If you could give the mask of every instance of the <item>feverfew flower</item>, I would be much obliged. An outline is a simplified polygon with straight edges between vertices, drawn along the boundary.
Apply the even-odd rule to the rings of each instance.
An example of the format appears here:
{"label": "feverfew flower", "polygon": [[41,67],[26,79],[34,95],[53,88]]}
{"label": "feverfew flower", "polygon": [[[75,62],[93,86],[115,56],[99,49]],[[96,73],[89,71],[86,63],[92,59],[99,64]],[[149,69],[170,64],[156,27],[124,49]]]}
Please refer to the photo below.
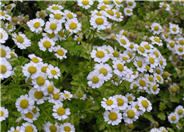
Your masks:
{"label": "feverfew flower", "polygon": [[5,43],[8,38],[8,34],[7,33],[4,29],[0,28],[0,43]]}
{"label": "feverfew flower", "polygon": [[56,20],[51,20],[53,21],[48,21],[46,22],[44,31],[50,34],[54,33],[57,34],[59,30],[60,31],[62,29],[61,25],[62,27],[61,23]]}
{"label": "feverfew flower", "polygon": [[175,113],[170,113],[168,117],[168,119],[170,123],[174,123],[174,124],[178,123],[179,119],[179,116]]}
{"label": "feverfew flower", "polygon": [[10,63],[4,58],[0,58],[0,63],[1,61],[0,66],[0,79],[2,80],[11,76],[12,74],[12,67]]}
{"label": "feverfew flower", "polygon": [[101,102],[101,106],[106,110],[111,110],[116,108],[117,106],[117,102],[116,98],[112,97],[107,98],[109,99],[103,98],[103,100]]}
{"label": "feverfew flower", "polygon": [[42,38],[38,43],[38,47],[39,45],[40,50],[44,51],[49,50],[47,51],[52,52],[52,48],[55,44],[55,42],[53,40],[46,37]]}
{"label": "feverfew flower", "polygon": [[61,60],[68,57],[66,56],[67,50],[58,45],[59,46],[53,47],[53,51],[55,52],[55,56]]}
{"label": "feverfew flower", "polygon": [[95,16],[91,16],[90,23],[91,26],[95,29],[99,30],[103,30],[107,29],[108,25],[107,18],[101,15],[100,16],[94,15]]}
{"label": "feverfew flower", "polygon": [[146,98],[141,96],[141,97],[138,98],[138,103],[139,109],[145,112],[145,111],[150,112],[152,109],[151,102]]}
{"label": "feverfew flower", "polygon": [[34,19],[27,22],[27,24],[32,32],[39,33],[42,31],[42,27],[43,27],[45,23],[44,23],[43,19],[39,18],[38,19]]}
{"label": "feverfew flower", "polygon": [[75,132],[75,128],[74,125],[73,125],[70,123],[65,123],[60,126],[60,131],[63,132]]}
{"label": "feverfew flower", "polygon": [[7,118],[9,113],[7,109],[3,107],[0,107],[0,122],[1,122]]}
{"label": "feverfew flower", "polygon": [[101,63],[102,62],[103,63],[108,61],[110,57],[108,54],[108,53],[105,49],[101,47],[96,47],[98,48],[94,48],[91,53],[91,57],[93,58],[95,62]]}
{"label": "feverfew flower", "polygon": [[153,32],[153,34],[160,34],[162,32],[162,28],[160,24],[156,23],[152,23],[151,28],[151,29]]}
{"label": "feverfew flower", "polygon": [[64,8],[60,5],[56,4],[53,4],[47,8],[47,10],[53,13],[54,13],[63,9]]}
{"label": "feverfew flower", "polygon": [[121,122],[122,118],[122,114],[119,112],[120,111],[115,109],[110,111],[105,111],[104,116],[105,123],[106,122],[109,124],[113,125],[117,125]]}
{"label": "feverfew flower", "polygon": [[102,86],[104,82],[103,75],[104,74],[101,74],[97,71],[93,71],[89,73],[87,77],[88,83],[89,86],[93,88],[98,88]]}
{"label": "feverfew flower", "polygon": [[67,30],[71,33],[76,33],[80,31],[81,29],[81,25],[78,21],[77,19],[70,19],[72,20],[68,20],[65,24],[65,26],[66,30]]}
{"label": "feverfew flower", "polygon": [[60,76],[61,75],[60,70],[58,67],[55,67],[51,65],[49,65],[47,69],[48,78],[50,79],[53,78],[58,79]]}
{"label": "feverfew flower", "polygon": [[93,6],[93,0],[79,0],[77,1],[79,6],[84,8],[87,9],[91,7],[92,4]]}

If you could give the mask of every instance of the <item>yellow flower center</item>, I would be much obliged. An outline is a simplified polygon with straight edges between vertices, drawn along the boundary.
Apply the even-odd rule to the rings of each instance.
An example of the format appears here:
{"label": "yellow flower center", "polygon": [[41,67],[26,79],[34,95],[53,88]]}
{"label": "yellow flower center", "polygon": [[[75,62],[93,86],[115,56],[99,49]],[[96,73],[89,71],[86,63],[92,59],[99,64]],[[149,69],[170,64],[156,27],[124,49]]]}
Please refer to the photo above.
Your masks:
{"label": "yellow flower center", "polygon": [[98,25],[102,25],[104,22],[103,18],[96,18],[95,23]]}
{"label": "yellow flower center", "polygon": [[179,52],[183,52],[183,47],[179,47],[178,50]]}
{"label": "yellow flower center", "polygon": [[56,70],[51,70],[51,74],[53,75],[57,75],[57,74]]}
{"label": "yellow flower center", "polygon": [[9,26],[6,28],[11,29],[14,27],[12,25],[7,25]]}
{"label": "yellow flower center", "polygon": [[98,71],[105,76],[106,76],[108,72],[106,68],[102,68]]}
{"label": "yellow flower center", "polygon": [[109,107],[110,106],[113,104],[113,101],[111,100],[107,100],[106,103]]}
{"label": "yellow flower center", "polygon": [[88,5],[89,3],[89,1],[87,0],[83,0],[82,3],[84,5]]}
{"label": "yellow flower center", "polygon": [[35,63],[38,63],[39,61],[39,59],[35,57],[31,60]]}
{"label": "yellow flower center", "polygon": [[135,114],[136,113],[132,110],[128,110],[127,112],[128,118],[134,118]]}
{"label": "yellow flower center", "polygon": [[141,103],[143,107],[148,108],[149,104],[148,101],[144,100],[142,100]]}
{"label": "yellow flower center", "polygon": [[180,40],[179,43],[180,45],[184,45],[184,40]]}
{"label": "yellow flower center", "polygon": [[163,81],[162,80],[160,76],[158,74],[156,77],[159,82]]}
{"label": "yellow flower center", "polygon": [[12,132],[21,132],[19,130],[15,130]]}
{"label": "yellow flower center", "polygon": [[40,22],[35,22],[33,26],[35,27],[33,28],[37,28],[36,29],[40,27],[41,23],[40,25]]}
{"label": "yellow flower center", "polygon": [[20,107],[24,109],[28,107],[29,105],[29,101],[26,99],[22,99],[20,102]]}
{"label": "yellow flower center", "polygon": [[98,58],[103,58],[105,55],[103,51],[98,51],[97,50],[96,55]]}
{"label": "yellow flower center", "polygon": [[59,10],[59,7],[57,6],[53,6],[52,9],[55,10]]}
{"label": "yellow flower center", "polygon": [[33,108],[32,111],[35,115],[37,113],[37,109],[35,108]]}
{"label": "yellow flower center", "polygon": [[154,51],[153,54],[158,58],[159,57],[159,53],[156,51]]}
{"label": "yellow flower center", "polygon": [[4,113],[4,112],[0,110],[0,117],[3,117]]}
{"label": "yellow flower center", "polygon": [[55,34],[53,33],[49,34],[48,32],[47,35],[49,38],[54,38],[55,36]]}
{"label": "yellow flower center", "polygon": [[167,8],[167,4],[163,4],[162,6],[163,8]]}
{"label": "yellow flower center", "polygon": [[65,114],[66,110],[62,107],[59,107],[57,110],[57,114],[60,116]]}
{"label": "yellow flower center", "polygon": [[145,44],[144,47],[149,50],[150,48],[149,44]]}
{"label": "yellow flower center", "polygon": [[117,117],[117,113],[113,112],[110,112],[108,116],[110,120],[115,121],[116,120],[118,116]]}
{"label": "yellow flower center", "polygon": [[158,89],[157,85],[153,85],[152,90],[155,91]]}
{"label": "yellow flower center", "polygon": [[65,99],[66,98],[69,98],[69,95],[68,94],[64,94]]}
{"label": "yellow flower center", "polygon": [[161,73],[161,70],[160,69],[156,69],[156,73],[159,74]]}
{"label": "yellow flower center", "polygon": [[145,85],[146,87],[146,82],[144,80],[140,80],[139,82],[140,86],[144,87]]}
{"label": "yellow flower center", "polygon": [[135,107],[137,111],[140,111],[138,104],[136,104]]}
{"label": "yellow flower center", "polygon": [[137,60],[137,65],[140,67],[142,67],[143,64],[142,61]]}
{"label": "yellow flower center", "polygon": [[59,91],[58,93],[54,94],[53,93],[53,98],[54,100],[58,100],[60,97]]}
{"label": "yellow flower center", "polygon": [[12,5],[10,3],[8,6],[7,4],[7,9],[11,9],[12,7]]}
{"label": "yellow flower center", "polygon": [[123,62],[124,61],[127,61],[128,59],[128,57],[122,57]]}
{"label": "yellow flower center", "polygon": [[150,76],[148,78],[150,82],[153,82],[154,80],[154,78]]}
{"label": "yellow flower center", "polygon": [[141,46],[139,46],[138,49],[141,53],[144,53],[145,51],[145,49]]}
{"label": "yellow flower center", "polygon": [[133,2],[129,1],[131,2],[128,2],[128,5],[131,6],[133,5]]}
{"label": "yellow flower center", "polygon": [[50,48],[51,46],[51,42],[46,40],[46,41],[43,42],[43,46],[46,48]]}
{"label": "yellow flower center", "polygon": [[159,26],[154,26],[154,30],[157,31],[159,30]]}
{"label": "yellow flower center", "polygon": [[117,100],[118,106],[122,106],[124,104],[124,100],[121,98],[117,98]]}
{"label": "yellow flower center", "polygon": [[70,19],[73,19],[73,15],[70,13],[69,12],[66,16]]}
{"label": "yellow flower center", "polygon": [[58,13],[54,15],[54,19],[60,20],[62,17],[62,15]]}
{"label": "yellow flower center", "polygon": [[70,23],[69,25],[70,29],[74,30],[75,29],[77,28],[77,24],[75,23]]}
{"label": "yellow flower center", "polygon": [[63,56],[64,55],[64,51],[62,49],[58,49],[57,52],[57,53],[59,56]]}
{"label": "yellow flower center", "polygon": [[182,115],[183,114],[183,110],[181,109],[180,109],[177,111],[178,115]]}
{"label": "yellow flower center", "polygon": [[57,28],[57,24],[55,23],[51,23],[50,25],[50,29],[55,30]]}
{"label": "yellow flower center", "polygon": [[112,10],[108,10],[106,11],[109,15],[114,16],[114,12]]}
{"label": "yellow flower center", "polygon": [[176,120],[176,116],[172,115],[174,116],[171,116],[171,120],[174,121]]}
{"label": "yellow flower center", "polygon": [[5,16],[5,13],[4,12],[0,12],[1,17],[2,16]]}
{"label": "yellow flower center", "polygon": [[2,64],[1,66],[0,64],[0,74],[2,74],[6,73],[7,69],[7,67],[6,66]]}
{"label": "yellow flower center", "polygon": [[120,39],[120,42],[124,45],[128,44],[127,43],[125,39]]}
{"label": "yellow flower center", "polygon": [[120,53],[119,52],[115,50],[113,53],[114,58],[115,57],[119,57]]}
{"label": "yellow flower center", "polygon": [[31,75],[32,74],[36,73],[37,69],[35,68],[37,67],[31,66],[28,67],[28,71]]}
{"label": "yellow flower center", "polygon": [[42,91],[37,91],[34,93],[34,97],[37,99],[41,99],[44,95]]}
{"label": "yellow flower center", "polygon": [[110,0],[103,0],[103,3],[108,5],[109,3],[110,5]]}
{"label": "yellow flower center", "polygon": [[[108,7],[104,5],[103,5],[99,8],[102,10],[104,10]],[[100,14],[99,16],[101,16]]]}
{"label": "yellow flower center", "polygon": [[69,132],[71,131],[71,128],[68,126],[64,126],[64,131]]}
{"label": "yellow flower center", "polygon": [[82,38],[81,37],[77,37],[77,41],[81,42],[82,40]]}
{"label": "yellow flower center", "polygon": [[117,64],[117,68],[119,71],[123,71],[124,70],[124,66],[121,64]]}
{"label": "yellow flower center", "polygon": [[155,36],[154,41],[155,41],[159,43],[160,43],[160,39],[156,37]]}
{"label": "yellow flower center", "polygon": [[33,132],[34,130],[32,126],[26,126],[25,128],[25,132]]}
{"label": "yellow flower center", "polygon": [[132,101],[132,97],[130,96],[127,97],[127,98],[129,102]]}
{"label": "yellow flower center", "polygon": [[33,118],[33,114],[30,112],[29,112],[25,114],[25,118],[26,116],[27,118],[32,119]]}
{"label": "yellow flower center", "polygon": [[92,81],[94,83],[98,83],[99,81],[99,77],[97,76],[93,76]]}
{"label": "yellow flower center", "polygon": [[173,86],[172,88],[171,86],[171,91],[172,93],[176,93],[177,92],[177,88]]}
{"label": "yellow flower center", "polygon": [[41,69],[42,72],[46,73],[46,71],[48,67],[49,66],[43,66]]}
{"label": "yellow flower center", "polygon": [[16,39],[19,43],[23,43],[24,42],[24,38],[22,36],[18,35],[17,34]]}
{"label": "yellow flower center", "polygon": [[0,34],[0,39],[4,38],[3,37],[3,34],[1,32]]}
{"label": "yellow flower center", "polygon": [[151,68],[147,65],[145,66],[147,71],[151,70],[149,69]]}
{"label": "yellow flower center", "polygon": [[151,58],[150,56],[149,61],[151,64],[154,64],[155,60],[152,56]]}
{"label": "yellow flower center", "polygon": [[175,31],[177,30],[176,27],[173,27],[172,30]]}
{"label": "yellow flower center", "polygon": [[117,18],[120,18],[120,14],[121,13],[117,12],[115,13]]}
{"label": "yellow flower center", "polygon": [[57,127],[55,125],[51,125],[49,128],[50,131],[52,132],[56,132],[57,131]]}
{"label": "yellow flower center", "polygon": [[131,10],[127,9],[129,10],[126,10],[127,13],[131,13]]}
{"label": "yellow flower center", "polygon": [[54,86],[53,85],[49,85],[47,90],[49,94],[50,93],[53,93],[54,89]]}

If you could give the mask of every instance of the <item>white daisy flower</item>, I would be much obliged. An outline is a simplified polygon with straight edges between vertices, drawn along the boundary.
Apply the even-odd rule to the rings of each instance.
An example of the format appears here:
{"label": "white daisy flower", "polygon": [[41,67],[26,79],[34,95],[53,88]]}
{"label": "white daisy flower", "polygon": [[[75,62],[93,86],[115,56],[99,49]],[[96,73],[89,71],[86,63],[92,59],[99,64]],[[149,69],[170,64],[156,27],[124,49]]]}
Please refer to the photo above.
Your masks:
{"label": "white daisy flower", "polygon": [[125,111],[123,114],[124,123],[125,122],[127,123],[130,124],[137,120],[138,118],[138,110],[137,112],[136,108],[129,106]]}
{"label": "white daisy flower", "polygon": [[7,109],[3,107],[0,107],[0,122],[1,122],[7,118],[9,113]]}
{"label": "white daisy flower", "polygon": [[146,98],[141,96],[137,99],[138,101],[139,109],[145,112],[145,111],[150,112],[152,110],[152,106],[151,102]]}
{"label": "white daisy flower", "polygon": [[31,111],[30,111],[26,113],[21,113],[22,119],[23,119],[28,122],[31,123],[33,123],[36,119],[37,121],[37,118],[33,112]]}
{"label": "white daisy flower", "polygon": [[56,4],[54,4],[50,5],[47,9],[49,11],[53,13],[54,13],[63,9],[64,8],[60,5]]}
{"label": "white daisy flower", "polygon": [[32,62],[31,62],[29,63],[28,63],[23,66],[22,67],[22,71],[24,75],[24,76],[28,77],[32,76],[30,77],[35,77],[36,76],[40,73],[40,69],[39,69],[37,64]]}
{"label": "white daisy flower", "polygon": [[121,61],[119,60],[114,60],[113,63],[114,73],[119,76],[121,77],[126,75],[127,73],[127,67],[123,65],[125,64]]}
{"label": "white daisy flower", "polygon": [[8,38],[8,35],[6,31],[2,28],[0,28],[0,43],[5,43]]}
{"label": "white daisy flower", "polygon": [[74,19],[68,20],[65,24],[65,26],[66,30],[67,30],[71,33],[76,33],[80,31],[81,29],[81,25],[76,18]]}
{"label": "white daisy flower", "polygon": [[135,99],[135,95],[134,97],[131,93],[127,93],[125,96],[127,99],[129,104],[131,104],[131,101],[132,103]]}
{"label": "white daisy flower", "polygon": [[174,49],[175,49],[176,54],[178,54],[180,56],[184,55],[184,45],[176,45]]}
{"label": "white daisy flower", "polygon": [[125,110],[128,106],[128,101],[126,97],[121,95],[116,95],[112,97],[115,98],[116,102],[117,100],[117,109],[121,110]]}
{"label": "white daisy flower", "polygon": [[16,126],[18,127],[11,127],[9,131],[8,129],[8,132],[24,132],[22,127],[20,126]]}
{"label": "white daisy flower", "polygon": [[49,121],[45,123],[43,127],[44,131],[47,132],[60,132],[60,128],[58,124],[59,123],[54,123],[56,124],[50,123]]}
{"label": "white daisy flower", "polygon": [[159,63],[158,64],[158,59],[152,55],[150,53],[148,56],[147,54],[146,60],[148,64],[149,64],[151,68],[156,68],[157,67]]}
{"label": "white daisy flower", "polygon": [[155,44],[159,46],[162,46],[163,45],[162,41],[159,37],[155,36],[151,36],[150,39],[151,40],[153,45]]}
{"label": "white daisy flower", "polygon": [[64,90],[64,91],[61,96],[63,97],[61,98],[68,100],[72,100],[70,99],[74,96],[68,91]]}
{"label": "white daisy flower", "polygon": [[159,128],[160,132],[168,132],[168,131],[165,127],[161,127]]}
{"label": "white daisy flower", "polygon": [[175,113],[180,117],[178,118],[183,118],[184,116],[184,110],[183,106],[179,105],[175,108]]}
{"label": "white daisy flower", "polygon": [[6,9],[11,11],[16,5],[15,3],[10,3],[12,4],[8,4],[6,7]]}
{"label": "white daisy flower", "polygon": [[3,58],[8,59],[12,56],[10,55],[11,49],[9,47],[2,45],[0,45],[0,57]]}
{"label": "white daisy flower", "polygon": [[0,58],[0,63],[1,61],[0,66],[0,79],[2,80],[11,76],[12,74],[13,73],[11,64],[4,58]]}
{"label": "white daisy flower", "polygon": [[156,81],[160,84],[163,84],[163,80],[164,81],[162,76],[156,73],[154,73],[154,77]]}
{"label": "white daisy flower", "polygon": [[114,110],[116,109],[109,111],[105,111],[104,116],[105,123],[106,122],[109,124],[113,125],[117,125],[121,122],[122,118],[122,114],[118,111],[120,110]]}
{"label": "white daisy flower", "polygon": [[108,24],[109,24],[106,17],[102,16],[93,15],[95,16],[91,16],[90,23],[91,26],[95,29],[99,30],[103,30],[107,29]]}
{"label": "white daisy flower", "polygon": [[61,104],[57,104],[53,106],[53,112],[55,113],[52,114],[54,118],[59,120],[63,120],[67,119],[70,114],[70,109],[68,108],[63,108],[63,105]]}
{"label": "white daisy flower", "polygon": [[68,10],[64,10],[65,18],[66,16],[67,20],[75,19],[77,16],[77,15]]}
{"label": "white daisy flower", "polygon": [[42,58],[38,57],[34,54],[29,54],[28,56],[31,60],[33,63],[38,63],[42,62]]}
{"label": "white daisy flower", "polygon": [[39,104],[43,104],[46,99],[44,96],[44,95],[43,91],[33,88],[29,91],[29,97],[33,100],[39,105]]}
{"label": "white daisy flower", "polygon": [[47,72],[48,77],[49,79],[53,78],[57,79],[61,76],[60,69],[57,67],[55,67],[51,65],[49,65],[46,72]]}
{"label": "white daisy flower", "polygon": [[170,5],[165,2],[160,2],[159,7],[165,9],[166,11],[170,11]]}
{"label": "white daisy flower", "polygon": [[55,44],[55,42],[53,40],[46,37],[42,38],[38,43],[38,47],[39,45],[40,50],[44,51],[49,50],[47,51],[52,52],[52,48]]}
{"label": "white daisy flower", "polygon": [[66,60],[67,56],[66,57],[67,50],[58,45],[59,46],[53,47],[53,51],[55,52],[55,56],[61,60],[65,58]]}
{"label": "white daisy flower", "polygon": [[66,40],[66,38],[65,31],[66,33],[65,29],[61,29],[61,30],[57,32],[59,33],[55,36],[57,36],[57,40]]}
{"label": "white daisy flower", "polygon": [[75,128],[74,125],[73,125],[70,123],[65,123],[60,126],[60,131],[63,132],[75,132]]}
{"label": "white daisy flower", "polygon": [[136,115],[140,116],[145,112],[141,110],[139,104],[139,102],[138,101],[134,102],[135,101],[131,102],[131,106],[137,110],[138,114]]}
{"label": "white daisy flower", "polygon": [[127,7],[125,8],[124,9],[124,14],[127,16],[132,16],[133,15],[133,11],[132,8]]}
{"label": "white daisy flower", "polygon": [[157,93],[158,95],[160,88],[159,90],[159,85],[157,84],[153,84],[155,85],[151,85],[150,89],[151,93],[156,95]]}
{"label": "white daisy flower", "polygon": [[54,33],[57,34],[59,30],[60,31],[62,28],[61,22],[59,22],[56,20],[51,20],[53,21],[48,21],[46,22],[44,31],[50,34]]}
{"label": "white daisy flower", "polygon": [[30,109],[31,111],[34,106],[32,105],[34,105],[34,101],[26,94],[27,95],[22,95],[17,99],[15,104],[18,111],[22,113],[27,113]]}
{"label": "white daisy flower", "polygon": [[103,85],[104,81],[103,77],[104,79],[104,75],[99,73],[98,71],[93,71],[89,73],[87,77],[88,83],[89,86],[93,88],[99,88]]}
{"label": "white daisy flower", "polygon": [[141,89],[146,89],[146,88],[148,85],[148,81],[145,79],[147,78],[141,77],[137,79],[137,84],[140,90]]}
{"label": "white daisy flower", "polygon": [[113,0],[114,3],[118,8],[123,6],[123,0]]}
{"label": "white daisy flower", "polygon": [[79,6],[83,8],[88,9],[93,5],[93,0],[78,0],[77,2]]}
{"label": "white daisy flower", "polygon": [[153,32],[153,34],[160,34],[162,32],[162,28],[160,24],[156,23],[152,23],[151,28],[151,29]]}
{"label": "white daisy flower", "polygon": [[101,74],[102,74],[105,81],[109,80],[112,76],[112,68],[107,64],[99,63],[101,64],[95,64],[95,65],[94,69],[98,71],[100,75]]}
{"label": "white daisy flower", "polygon": [[153,128],[149,131],[152,132],[159,132],[161,131],[157,128]]}
{"label": "white daisy flower", "polygon": [[169,29],[171,34],[177,34],[181,31],[180,30],[179,26],[175,24],[169,23]]}
{"label": "white daisy flower", "polygon": [[177,43],[180,45],[184,45],[184,37],[180,37],[177,39]]}
{"label": "white daisy flower", "polygon": [[26,49],[26,48],[31,46],[31,41],[25,36],[26,35],[20,32],[18,34],[14,33],[12,34],[12,38],[17,46],[18,48],[22,49]]}
{"label": "white daisy flower", "polygon": [[76,96],[76,98],[82,100],[86,100],[87,98],[86,94],[78,93]]}
{"label": "white daisy flower", "polygon": [[51,13],[50,16],[49,21],[53,21],[54,20],[58,21],[58,23],[64,23],[65,21],[65,14],[63,12],[59,11],[55,11],[52,15]]}
{"label": "white daisy flower", "polygon": [[44,38],[48,38],[53,40],[54,42],[58,40],[58,38],[59,32],[62,30],[58,31],[58,34],[55,34],[54,32],[50,34],[51,33],[42,33],[43,37]]}
{"label": "white daisy flower", "polygon": [[27,122],[22,124],[23,130],[25,132],[37,132],[37,130],[36,126],[30,123]]}
{"label": "white daisy flower", "polygon": [[48,101],[51,103],[56,104],[62,104],[62,100],[63,100],[62,96],[62,92],[61,94],[59,89],[55,89],[53,94],[51,94]]}
{"label": "white daisy flower", "polygon": [[46,95],[51,95],[55,93],[56,93],[57,90],[56,89],[52,81],[48,81],[46,88],[43,90],[45,96]]}
{"label": "white daisy flower", "polygon": [[96,47],[98,48],[94,48],[91,53],[91,57],[94,58],[94,61],[100,63],[102,62],[103,63],[108,61],[110,57],[108,54],[108,53],[105,49],[101,47]]}
{"label": "white daisy flower", "polygon": [[137,3],[133,0],[126,0],[126,1],[128,8],[133,8],[131,9],[135,8],[136,4]]}
{"label": "white daisy flower", "polygon": [[170,113],[168,117],[168,121],[171,123],[175,123],[174,124],[178,123],[179,119],[179,116],[175,113]]}
{"label": "white daisy flower", "polygon": [[112,97],[107,98],[109,99],[103,98],[103,100],[101,102],[101,106],[106,110],[111,110],[116,108],[117,106],[117,102],[116,98]]}
{"label": "white daisy flower", "polygon": [[44,25],[45,24],[43,19],[39,18],[35,19],[34,19],[27,22],[28,27],[29,27],[32,32],[38,33],[42,32],[42,28]]}
{"label": "white daisy flower", "polygon": [[7,30],[10,32],[12,32],[17,28],[11,23],[6,23],[5,25]]}

